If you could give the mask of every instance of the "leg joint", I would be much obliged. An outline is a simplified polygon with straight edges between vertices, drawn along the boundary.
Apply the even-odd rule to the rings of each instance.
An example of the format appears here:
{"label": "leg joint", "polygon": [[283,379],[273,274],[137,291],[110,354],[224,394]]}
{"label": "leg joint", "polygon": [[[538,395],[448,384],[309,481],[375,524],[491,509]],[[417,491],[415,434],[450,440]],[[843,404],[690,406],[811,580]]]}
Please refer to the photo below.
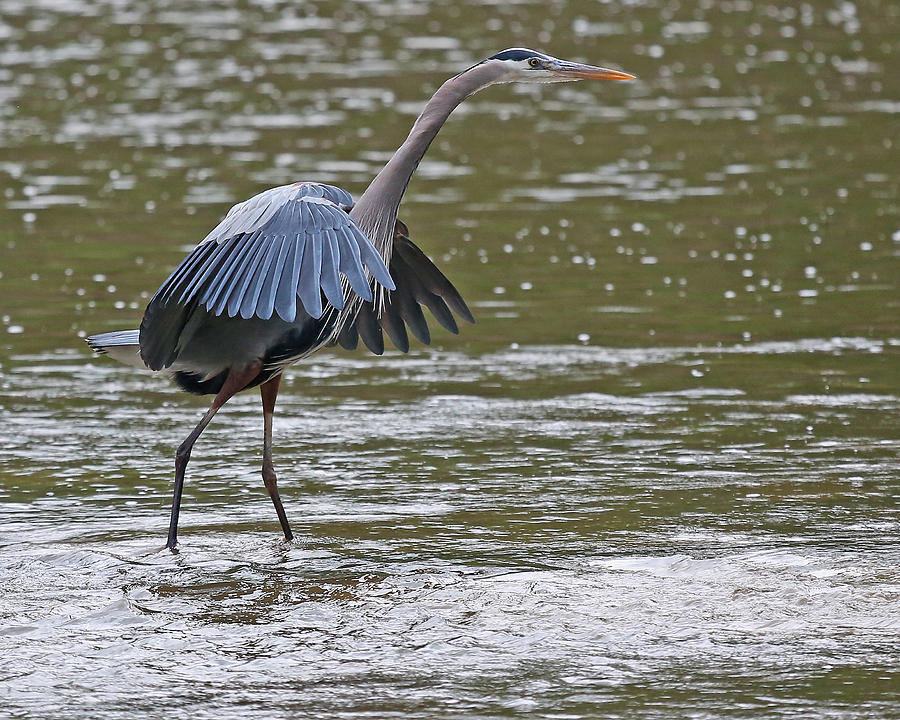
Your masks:
{"label": "leg joint", "polygon": [[177,447],[175,458],[177,463],[181,463],[186,464],[191,455],[193,444],[186,441]]}
{"label": "leg joint", "polygon": [[277,477],[274,469],[271,464],[264,464],[262,470],[262,477],[265,486],[270,493],[274,492],[277,493]]}

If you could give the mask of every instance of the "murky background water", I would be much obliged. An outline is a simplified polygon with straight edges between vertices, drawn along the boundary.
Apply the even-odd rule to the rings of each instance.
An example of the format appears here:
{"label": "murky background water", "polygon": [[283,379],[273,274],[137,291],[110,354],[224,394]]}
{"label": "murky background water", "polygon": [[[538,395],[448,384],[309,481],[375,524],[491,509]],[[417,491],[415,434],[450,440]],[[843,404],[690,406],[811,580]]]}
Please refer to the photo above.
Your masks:
{"label": "murky background water", "polygon": [[[898,489],[900,400],[900,178],[898,168],[900,11],[894,2],[543,2],[456,4],[411,0],[335,3],[0,0],[0,686],[9,717],[157,717],[188,706],[194,717],[900,717]],[[442,132],[410,187],[401,216],[466,296],[479,322],[408,355],[327,352],[289,371],[276,414],[276,468],[297,541],[286,546],[259,477],[261,417],[255,392],[234,399],[201,439],[188,472],[179,554],[164,552],[173,452],[207,405],[160,380],[91,356],[78,334],[136,326],[148,296],[231,204],[272,185],[303,179],[327,180],[359,193],[404,136],[424,100],[446,77],[501,48],[519,44],[635,72],[638,83],[493,88],[465,103]]]}

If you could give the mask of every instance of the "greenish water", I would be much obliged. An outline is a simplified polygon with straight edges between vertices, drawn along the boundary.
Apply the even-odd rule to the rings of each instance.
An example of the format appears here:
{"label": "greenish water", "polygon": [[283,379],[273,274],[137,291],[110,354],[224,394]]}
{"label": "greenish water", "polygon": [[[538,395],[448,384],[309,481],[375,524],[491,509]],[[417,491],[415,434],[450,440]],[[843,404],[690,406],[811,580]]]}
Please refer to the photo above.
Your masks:
{"label": "greenish water", "polygon": [[[343,717],[900,718],[898,482],[900,475],[900,177],[898,167],[900,8],[890,2],[550,2],[462,5],[422,2],[133,4],[79,0],[27,4],[0,0],[0,688],[10,718],[157,717],[188,708],[196,718]],[[400,217],[467,298],[478,322],[406,355],[324,352],[288,371],[275,417],[275,463],[297,541],[286,546],[260,479],[262,420],[255,392],[229,402],[197,445],[188,472],[178,555],[164,551],[174,449],[197,421],[207,401],[179,393],[164,380],[92,356],[78,335],[137,326],[148,296],[231,205],[267,187],[304,178],[332,182],[359,194],[404,136],[424,101],[445,78],[503,47],[519,44],[636,73],[637,83],[492,88],[466,102],[442,131],[410,186]]]}

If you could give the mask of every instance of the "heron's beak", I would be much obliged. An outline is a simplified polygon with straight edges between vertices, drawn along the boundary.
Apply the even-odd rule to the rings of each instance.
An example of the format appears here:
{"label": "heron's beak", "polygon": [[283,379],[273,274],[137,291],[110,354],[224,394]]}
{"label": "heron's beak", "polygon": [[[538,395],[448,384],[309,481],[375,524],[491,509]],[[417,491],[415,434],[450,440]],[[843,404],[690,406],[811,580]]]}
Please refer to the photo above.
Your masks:
{"label": "heron's beak", "polygon": [[636,79],[636,76],[623,72],[611,69],[566,61],[557,61],[553,66],[549,68],[552,73],[559,78],[564,80],[587,79],[618,80],[629,80]]}

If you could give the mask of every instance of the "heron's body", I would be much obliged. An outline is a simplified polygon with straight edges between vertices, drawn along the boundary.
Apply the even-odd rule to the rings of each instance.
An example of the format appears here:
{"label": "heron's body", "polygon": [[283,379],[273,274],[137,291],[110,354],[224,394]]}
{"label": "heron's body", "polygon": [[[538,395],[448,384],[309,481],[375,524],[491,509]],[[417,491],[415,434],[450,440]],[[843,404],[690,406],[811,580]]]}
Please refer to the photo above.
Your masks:
{"label": "heron's body", "polygon": [[[460,294],[441,272],[409,238],[406,225],[397,219],[394,228],[390,274],[396,281],[394,291],[384,301],[379,315],[374,302],[356,302],[351,314],[326,306],[319,317],[312,317],[300,302],[296,304],[294,318],[287,321],[274,312],[268,317],[216,314],[200,303],[179,303],[167,310],[158,293],[149,304],[140,330],[120,331],[91,336],[88,341],[94,348],[130,365],[158,370],[170,374],[181,388],[195,394],[219,393],[230,369],[245,367],[257,361],[261,362],[261,370],[242,390],[261,384],[324,346],[340,344],[349,350],[355,348],[360,337],[373,354],[384,352],[384,330],[396,347],[405,353],[410,348],[406,327],[423,343],[430,344],[430,332],[420,305],[429,308],[440,324],[453,333],[459,332],[453,313],[472,323],[474,319]],[[286,192],[301,185],[330,190],[338,189],[313,183],[299,183],[266,192]],[[355,294],[349,286],[343,291],[345,307],[353,303]],[[169,338],[165,344],[149,342],[150,337]],[[204,248],[202,242],[179,268]],[[170,279],[179,277],[177,268]]]}
{"label": "heron's body", "polygon": [[[245,366],[258,359],[263,363],[259,374],[250,380],[242,390],[261,384],[291,364],[317,350],[322,344],[321,337],[327,333],[329,323],[324,318],[314,319],[305,314],[289,323],[277,318],[266,321],[256,318],[240,319],[215,316],[201,309],[196,333],[183,349],[174,365],[177,369],[174,375],[175,382],[187,391],[202,394],[215,394],[220,390],[230,368]],[[220,345],[228,349],[220,353],[209,350]]]}
{"label": "heron's body", "polygon": [[286,367],[318,350],[334,325],[335,317],[310,318],[305,312],[290,323],[276,317],[268,320],[219,317],[201,308],[195,311],[196,330],[186,343],[171,367],[174,381],[183,389],[194,394],[215,394],[219,392],[230,369],[234,367],[244,367],[257,360],[262,364],[260,371],[241,390],[257,386],[279,373]]}
{"label": "heron's body", "polygon": [[176,453],[175,491],[167,545],[174,549],[184,474],[193,444],[220,407],[236,393],[259,384],[263,401],[264,423],[263,480],[274,502],[286,539],[293,537],[279,497],[271,455],[272,418],[282,370],[327,345],[355,347],[359,338],[377,355],[384,351],[383,330],[399,350],[409,350],[408,330],[427,345],[431,335],[422,310],[424,306],[448,330],[458,332],[454,315],[474,321],[460,294],[410,238],[406,227],[396,216],[408,182],[434,137],[452,112],[466,97],[493,83],[518,81],[551,82],[589,78],[632,79],[625,73],[562,61],[531,50],[513,49],[495,55],[445,82],[426,105],[406,140],[356,203],[342,188],[311,182],[300,182],[268,190],[236,206],[178,266],[149,302],[139,330],[109,332],[87,338],[93,348],[124,362],[171,375],[181,388],[193,393],[215,395],[212,406]]}

